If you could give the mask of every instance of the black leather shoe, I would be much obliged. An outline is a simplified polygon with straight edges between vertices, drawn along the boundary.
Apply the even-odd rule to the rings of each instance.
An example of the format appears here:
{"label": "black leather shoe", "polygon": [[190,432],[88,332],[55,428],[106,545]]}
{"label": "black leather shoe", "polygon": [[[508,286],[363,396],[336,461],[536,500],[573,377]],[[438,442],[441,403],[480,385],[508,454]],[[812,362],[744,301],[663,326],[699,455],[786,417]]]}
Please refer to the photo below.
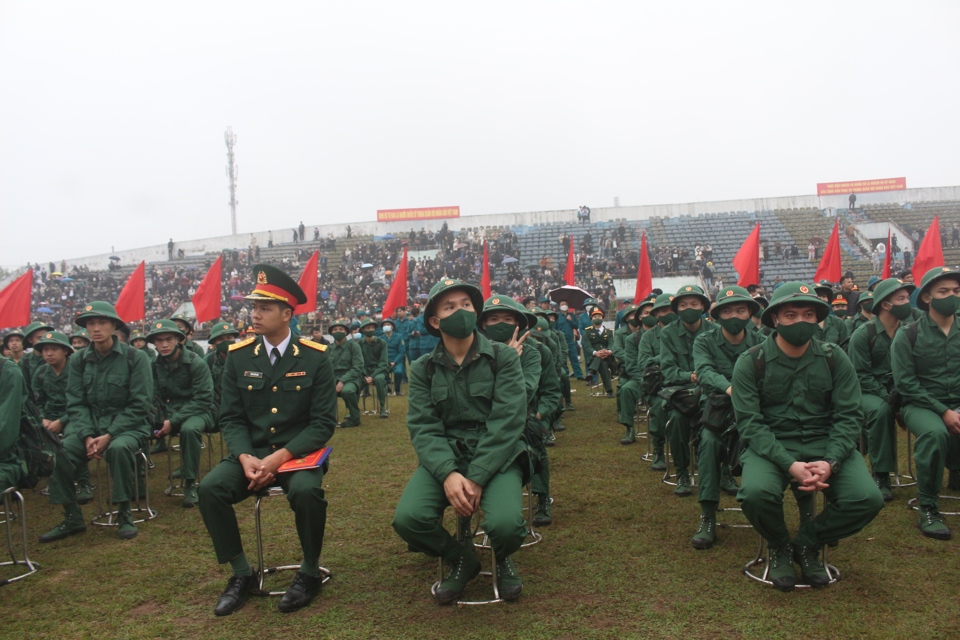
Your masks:
{"label": "black leather shoe", "polygon": [[300,609],[308,605],[319,592],[321,585],[321,578],[310,576],[300,571],[298,571],[291,586],[285,593],[278,604],[278,609],[282,612],[289,613]]}
{"label": "black leather shoe", "polygon": [[230,577],[226,588],[219,598],[215,608],[215,616],[226,616],[243,607],[256,583],[256,571],[251,576],[240,576],[234,575]]}

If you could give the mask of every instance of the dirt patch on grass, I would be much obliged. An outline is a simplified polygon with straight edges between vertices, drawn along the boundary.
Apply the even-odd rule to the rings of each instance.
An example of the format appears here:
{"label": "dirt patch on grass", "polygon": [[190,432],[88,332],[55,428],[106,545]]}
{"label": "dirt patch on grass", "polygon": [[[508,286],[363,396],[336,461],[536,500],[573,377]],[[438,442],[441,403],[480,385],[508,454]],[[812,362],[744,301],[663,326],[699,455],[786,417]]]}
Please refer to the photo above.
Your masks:
{"label": "dirt patch on grass", "polygon": [[128,611],[128,616],[136,618],[155,615],[161,612],[162,608],[157,602],[151,600],[140,604]]}

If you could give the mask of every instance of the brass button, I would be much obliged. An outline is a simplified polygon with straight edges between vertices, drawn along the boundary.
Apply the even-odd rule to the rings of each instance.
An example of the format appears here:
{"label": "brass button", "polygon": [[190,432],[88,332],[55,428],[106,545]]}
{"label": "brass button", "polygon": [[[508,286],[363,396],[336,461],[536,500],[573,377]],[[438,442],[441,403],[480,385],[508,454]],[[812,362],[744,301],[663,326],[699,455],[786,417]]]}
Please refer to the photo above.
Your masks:
{"label": "brass button", "polygon": [[252,385],[248,385],[248,391],[252,391],[253,388]]}
{"label": "brass button", "polygon": [[272,427],[271,426],[270,431],[271,433],[275,433],[276,431],[276,429]]}
{"label": "brass button", "polygon": [[277,387],[275,386],[273,386],[272,389],[273,392],[276,392],[277,391]]}
{"label": "brass button", "polygon": [[276,408],[272,408],[271,411],[274,415],[275,414],[278,412],[278,409]]}
{"label": "brass button", "polygon": [[296,391],[300,391],[301,387],[299,385],[297,386],[296,387]]}

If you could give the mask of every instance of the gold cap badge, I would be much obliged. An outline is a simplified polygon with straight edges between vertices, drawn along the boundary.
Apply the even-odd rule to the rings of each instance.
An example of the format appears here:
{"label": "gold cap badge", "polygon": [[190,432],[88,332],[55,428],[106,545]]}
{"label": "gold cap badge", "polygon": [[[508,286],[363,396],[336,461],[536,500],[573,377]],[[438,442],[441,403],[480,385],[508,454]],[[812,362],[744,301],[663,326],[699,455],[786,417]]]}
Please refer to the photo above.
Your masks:
{"label": "gold cap badge", "polygon": [[261,272],[258,272],[257,280],[257,284],[259,285],[268,284],[267,278],[265,272],[263,271],[259,271]]}
{"label": "gold cap badge", "polygon": [[805,286],[801,286],[799,289],[800,292],[804,294],[809,293],[809,288]]}

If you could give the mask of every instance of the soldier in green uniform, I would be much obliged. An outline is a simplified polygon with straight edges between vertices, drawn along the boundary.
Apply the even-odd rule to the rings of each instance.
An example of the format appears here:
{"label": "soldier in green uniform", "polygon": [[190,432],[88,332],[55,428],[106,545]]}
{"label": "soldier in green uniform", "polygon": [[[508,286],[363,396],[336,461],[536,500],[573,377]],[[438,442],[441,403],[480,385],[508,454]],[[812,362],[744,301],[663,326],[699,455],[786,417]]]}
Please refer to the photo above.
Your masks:
{"label": "soldier in green uniform", "polygon": [[363,337],[360,341],[360,346],[363,358],[363,379],[364,383],[375,390],[375,398],[380,418],[384,419],[388,417],[386,406],[386,392],[387,378],[390,370],[388,356],[388,345],[383,339],[376,336],[378,325],[375,320],[368,318],[361,323],[360,330]]}
{"label": "soldier in green uniform", "polygon": [[24,415],[28,393],[21,368],[11,359],[0,356],[0,492],[18,485],[21,479],[22,471],[17,445],[19,441],[21,419]]}
{"label": "soldier in green uniform", "polygon": [[611,368],[617,364],[610,346],[613,331],[603,327],[604,312],[598,304],[590,313],[591,325],[583,330],[583,345],[585,357],[588,363],[587,377],[591,378],[596,374],[600,375],[606,397],[614,398],[611,376]]}
{"label": "soldier in green uniform", "polygon": [[18,365],[24,359],[24,333],[19,329],[12,329],[4,335],[2,347],[5,352],[9,351],[9,358],[14,364]]}
{"label": "soldier in green uniform", "polygon": [[761,320],[763,310],[765,310],[769,304],[769,301],[764,296],[753,296],[753,299],[759,304],[760,308],[751,319],[755,327],[755,329],[765,336],[770,335],[773,331],[771,328],[763,324]]}
{"label": "soldier in green uniform", "polygon": [[[829,305],[813,294],[813,286],[790,281],[777,289],[763,315],[764,323],[777,331],[738,359],[734,367],[732,399],[740,436],[746,447],[741,456],[743,469],[739,499],[744,514],[770,547],[769,577],[776,588],[787,592],[796,586],[795,560],[801,567],[802,575],[811,586],[822,587],[829,584],[829,576],[818,555],[823,544],[854,535],[870,522],[883,507],[883,499],[856,448],[862,417],[859,386],[854,368],[840,347],[815,339],[819,324],[829,314]],[[783,513],[783,491],[793,481],[799,494],[823,490],[827,507],[813,518],[803,517],[796,537],[791,541]]]}
{"label": "soldier in green uniform", "polygon": [[701,511],[698,529],[692,540],[694,549],[709,549],[716,541],[716,513],[719,503],[721,489],[730,495],[735,495],[739,488],[730,471],[729,461],[722,459],[731,434],[727,433],[734,423],[731,400],[733,371],[737,358],[748,349],[761,342],[764,337],[754,329],[750,319],[759,307],[744,288],[737,286],[721,288],[710,311],[721,330],[702,333],[694,340],[693,357],[698,381],[701,388],[701,408],[704,417],[700,434],[697,457],[699,478],[698,495]]}
{"label": "soldier in green uniform", "polygon": [[[702,315],[709,310],[710,300],[698,285],[683,285],[675,295],[671,303],[671,310],[678,315],[679,321],[666,326],[661,333],[661,366],[665,388],[671,387],[685,389],[695,388],[699,381],[693,358],[693,342],[703,333],[715,331],[716,325],[705,321]],[[672,398],[667,405],[669,420],[667,431],[676,472],[675,496],[684,497],[693,494],[690,482],[690,457],[691,427],[696,417],[686,408],[682,407]],[[700,413],[694,409],[694,414]]]}
{"label": "soldier in green uniform", "polygon": [[[565,340],[560,332],[553,330],[552,326],[556,321],[557,315],[555,311],[534,308],[533,312],[537,320],[544,319],[543,326],[538,322],[531,322],[528,329],[535,332],[534,336],[542,345],[547,347],[560,390],[565,402],[569,405],[571,398],[569,379],[566,369],[566,362],[567,358]],[[547,446],[553,446],[556,439],[553,431],[564,431],[566,427],[561,423],[565,405],[561,402],[547,419],[550,436]],[[549,319],[553,316],[553,322]]]}
{"label": "soldier in green uniform", "polygon": [[28,325],[24,330],[24,344],[32,348],[32,350],[24,355],[18,364],[22,367],[24,375],[24,379],[27,384],[28,394],[33,395],[32,384],[33,376],[36,370],[44,364],[44,359],[41,353],[35,348],[35,344],[46,332],[53,331],[54,327],[42,322],[36,321]]}
{"label": "soldier in green uniform", "polygon": [[[847,338],[847,328],[842,319],[832,313],[832,308],[831,313],[819,322],[820,329],[814,337],[821,342],[829,342],[838,345]],[[816,295],[830,307],[830,305],[834,297],[834,292],[832,287],[828,281],[821,281],[815,288]]]}
{"label": "soldier in green uniform", "polygon": [[348,415],[338,426],[345,428],[360,426],[359,395],[363,380],[363,354],[360,346],[357,342],[347,339],[349,331],[349,324],[344,318],[331,323],[329,331],[335,342],[328,346],[328,354],[333,367],[337,394],[343,399]]}
{"label": "soldier in green uniform", "polygon": [[860,293],[856,305],[856,313],[852,315],[845,320],[847,327],[847,333],[850,337],[856,329],[870,321],[875,316],[872,312],[874,299],[874,295],[873,291],[865,291]]}
{"label": "soldier in green uniform", "polygon": [[153,360],[157,353],[151,347],[147,339],[147,337],[141,330],[135,330],[131,332],[130,339],[130,345],[144,352]]}
{"label": "soldier in green uniform", "polygon": [[229,562],[234,572],[215,607],[216,616],[228,615],[242,606],[257,581],[244,552],[233,505],[270,486],[280,484],[295,515],[295,524],[304,559],[292,583],[277,606],[283,612],[292,612],[309,604],[321,588],[319,563],[324,535],[327,503],[322,485],[324,470],[320,467],[279,474],[279,466],[294,458],[305,456],[325,446],[335,430],[336,400],[333,371],[325,346],[293,335],[290,328],[294,307],[305,302],[307,297],[295,281],[280,269],[267,264],[255,264],[256,286],[246,299],[253,301],[252,323],[257,335],[230,346],[222,378],[222,399],[220,425],[230,453],[201,481],[199,507],[220,564]]}
{"label": "soldier in green uniform", "polygon": [[911,319],[910,295],[915,286],[895,278],[890,278],[879,283],[872,294],[876,313],[868,323],[859,327],[853,332],[848,345],[848,354],[857,374],[861,390],[861,402],[864,415],[864,428],[871,465],[875,480],[885,501],[893,500],[889,474],[897,470],[895,412],[889,401],[894,388],[891,360],[891,345],[896,333],[903,323]]}
{"label": "soldier in green uniform", "polygon": [[650,316],[656,319],[657,323],[651,327],[651,320],[642,321],[649,329],[643,334],[638,345],[638,360],[637,364],[641,377],[641,392],[649,409],[648,434],[652,441],[654,452],[651,470],[658,472],[667,470],[664,452],[667,416],[664,400],[659,394],[663,382],[661,366],[661,336],[663,328],[676,321],[679,317],[672,310],[673,295],[668,293],[658,295],[651,310]]}
{"label": "soldier in green uniform", "polygon": [[[622,309],[622,324],[614,333],[614,344],[612,350],[620,368],[620,373],[616,392],[618,420],[626,429],[625,436],[619,441],[623,445],[628,445],[634,443],[636,439],[634,419],[639,392],[638,382],[637,378],[639,373],[636,369],[636,343],[629,339],[635,334],[642,334],[640,322],[637,318],[638,312],[638,307],[632,304]],[[633,354],[628,354],[627,349],[630,344],[634,345]]]}
{"label": "soldier in green uniform", "polygon": [[952,469],[960,468],[960,377],[956,366],[960,359],[960,332],[957,328],[957,313],[960,308],[960,272],[946,267],[936,267],[924,274],[916,301],[919,308],[926,312],[924,317],[896,332],[891,347],[891,361],[895,386],[902,398],[901,414],[906,427],[915,437],[914,451],[919,499],[919,527],[925,536],[942,540],[951,539],[951,533],[939,511],[939,495],[945,467]]}
{"label": "soldier in green uniform", "polygon": [[215,423],[212,375],[208,367],[201,356],[184,348],[183,343],[185,336],[172,320],[159,320],[153,324],[147,338],[155,347],[158,353],[152,364],[154,393],[163,405],[163,424],[153,435],[160,438],[179,434],[182,465],[179,474],[184,482],[184,494],[182,504],[183,508],[194,508],[198,501],[197,483],[203,434],[213,428]]}
{"label": "soldier in green uniform", "polygon": [[[210,370],[213,386],[213,397],[214,419],[217,423],[221,405],[221,380],[230,346],[235,343],[240,332],[229,323],[220,322],[212,327],[209,335],[208,342],[213,349],[205,356],[204,360]],[[215,428],[219,430],[218,423]]]}
{"label": "soldier in green uniform", "polygon": [[411,550],[446,559],[453,568],[434,593],[441,605],[455,601],[481,569],[471,538],[459,542],[442,527],[441,514],[449,504],[460,518],[469,518],[482,508],[484,513],[482,527],[496,553],[499,595],[508,601],[519,597],[523,584],[511,557],[519,549],[528,530],[522,514],[522,487],[529,477],[530,464],[522,438],[527,408],[523,371],[516,350],[489,340],[476,330],[477,314],[484,301],[477,287],[449,278],[436,284],[431,290],[423,313],[425,330],[441,339],[432,352],[411,364],[407,421],[412,443],[420,463],[404,490],[396,509],[393,526]]}
{"label": "soldier in green uniform", "polygon": [[146,445],[150,432],[148,417],[153,395],[153,383],[149,358],[142,352],[120,342],[114,335],[118,327],[125,326],[112,304],[96,300],[86,305],[74,321],[88,331],[92,344],[70,358],[68,367],[67,396],[68,423],[65,431],[62,454],[56,457],[56,467],[50,479],[50,503],[64,506],[65,520],[40,537],[40,542],[49,542],[85,531],[86,527],[74,488],[74,479],[89,459],[105,459],[112,479],[112,502],[119,505],[118,536],[122,539],[129,539],[137,535],[130,508],[130,500],[134,498],[135,453]]}
{"label": "soldier in green uniform", "polygon": [[546,318],[549,324],[550,331],[558,348],[556,356],[556,364],[560,382],[561,392],[563,399],[563,405],[558,409],[554,423],[555,430],[560,431],[566,429],[562,424],[562,416],[564,411],[573,411],[571,386],[569,379],[570,375],[568,364],[569,351],[565,336],[558,326],[560,315],[556,310],[551,309],[546,312]]}
{"label": "soldier in green uniform", "polygon": [[184,314],[177,314],[169,319],[174,321],[185,337],[183,344],[184,348],[192,351],[202,358],[205,354],[204,349],[191,340],[193,332],[193,320],[188,317]]}
{"label": "soldier in green uniform", "polygon": [[[537,316],[530,332],[527,348],[540,348],[540,369],[535,392],[532,398],[533,407],[528,419],[528,428],[533,421],[534,431],[543,437],[544,447],[553,447],[556,439],[553,433],[555,417],[561,409],[561,395],[557,365],[559,354],[564,353],[557,344],[549,345],[551,339],[548,322],[543,316]],[[531,481],[531,489],[538,499],[537,509],[533,519],[534,526],[545,526],[552,523],[552,499],[550,489],[550,469],[549,458],[544,448],[540,468],[536,469]],[[521,355],[521,366],[525,364]],[[531,398],[528,394],[528,405]],[[524,367],[525,377],[527,372]]]}
{"label": "soldier in green uniform", "polygon": [[383,339],[387,345],[388,370],[387,393],[391,396],[401,395],[401,385],[406,380],[405,353],[406,346],[401,333],[397,328],[395,320],[388,318],[381,321],[380,328]]}
{"label": "soldier in green uniform", "polygon": [[86,330],[82,328],[79,328],[72,332],[70,339],[70,345],[76,350],[84,348],[90,344],[89,336]]}

